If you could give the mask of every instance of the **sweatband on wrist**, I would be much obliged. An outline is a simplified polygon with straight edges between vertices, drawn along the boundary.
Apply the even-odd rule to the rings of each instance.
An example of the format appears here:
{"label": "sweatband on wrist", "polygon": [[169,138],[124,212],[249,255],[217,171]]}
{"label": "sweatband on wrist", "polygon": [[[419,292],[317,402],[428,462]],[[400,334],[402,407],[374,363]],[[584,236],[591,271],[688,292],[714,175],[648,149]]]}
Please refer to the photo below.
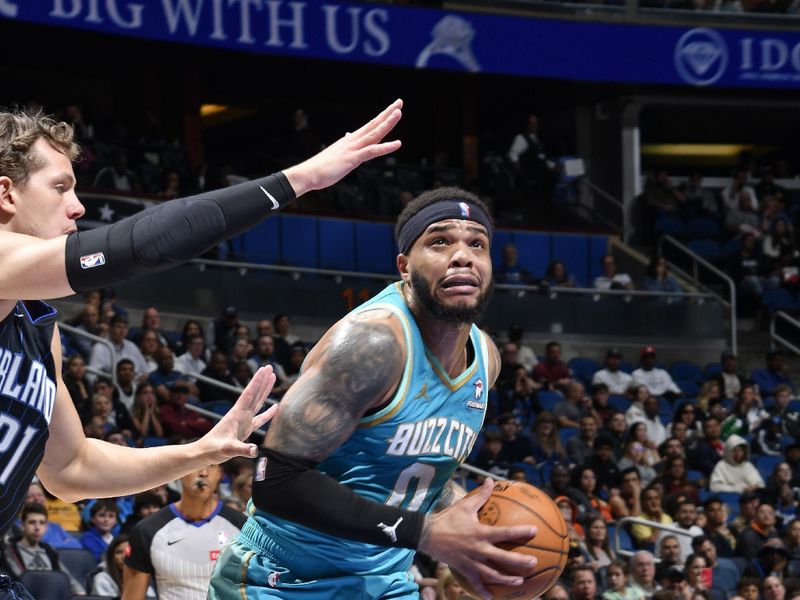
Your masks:
{"label": "sweatband on wrist", "polygon": [[272,449],[261,449],[252,488],[252,501],[259,510],[333,536],[383,546],[417,548],[425,520],[424,514],[381,504],[367,499],[315,468],[317,463],[284,455]]}
{"label": "sweatband on wrist", "polygon": [[66,270],[70,287],[77,292],[111,286],[135,277],[162,270],[199,256],[214,246],[252,227],[295,198],[295,193],[285,176],[280,172],[267,177],[183,199],[170,200],[142,211],[111,225],[69,234],[66,241]]}
{"label": "sweatband on wrist", "polygon": [[436,202],[424,207],[411,217],[403,226],[398,235],[398,245],[400,254],[407,254],[414,242],[422,235],[429,225],[439,221],[450,219],[457,219],[474,221],[486,227],[490,240],[493,233],[493,226],[491,220],[484,210],[477,205],[470,202],[460,201],[455,199]]}

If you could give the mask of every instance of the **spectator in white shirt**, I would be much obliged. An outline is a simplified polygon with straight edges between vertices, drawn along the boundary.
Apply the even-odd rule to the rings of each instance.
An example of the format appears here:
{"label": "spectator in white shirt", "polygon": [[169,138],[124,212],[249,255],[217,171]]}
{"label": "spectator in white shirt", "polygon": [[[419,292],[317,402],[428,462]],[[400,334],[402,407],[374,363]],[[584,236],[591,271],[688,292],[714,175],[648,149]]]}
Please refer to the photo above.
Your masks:
{"label": "spectator in white shirt", "polygon": [[603,290],[616,289],[620,290],[627,289],[633,289],[633,283],[631,278],[627,273],[618,273],[614,257],[610,253],[602,257],[603,275],[599,276],[594,279],[594,288]]}
{"label": "spectator in white shirt", "polygon": [[186,346],[186,352],[175,359],[175,369],[184,374],[186,379],[192,382],[196,380],[190,376],[194,373],[201,373],[207,366],[203,358],[205,347],[205,342],[202,335],[198,334],[187,337]]}
{"label": "spectator in white shirt", "polygon": [[514,342],[517,346],[517,361],[524,367],[527,372],[531,372],[538,361],[537,357],[531,348],[522,343],[524,331],[521,325],[517,324],[512,324],[509,328],[508,334],[509,336],[509,341]]}
{"label": "spectator in white shirt", "polygon": [[622,356],[620,351],[615,348],[610,348],[606,354],[606,368],[596,372],[593,376],[592,381],[593,386],[601,383],[606,385],[611,395],[624,395],[628,392],[632,379],[631,375],[620,370],[620,365]]}
{"label": "spectator in white shirt", "polygon": [[656,349],[652,346],[646,346],[641,349],[641,367],[637,369],[633,372],[633,385],[645,385],[651,395],[659,397],[666,396],[671,400],[681,395],[681,390],[675,383],[668,372],[655,366],[656,360]]}
{"label": "spectator in white shirt", "polygon": [[[111,318],[108,338],[116,351],[116,362],[125,357],[133,362],[135,370],[135,376],[138,381],[144,380],[148,376],[147,364],[139,348],[132,342],[126,339],[128,331],[128,323],[127,318],[121,315],[116,315]],[[106,345],[98,342],[93,346],[89,363],[90,366],[111,375],[117,364],[112,364],[112,353]]]}

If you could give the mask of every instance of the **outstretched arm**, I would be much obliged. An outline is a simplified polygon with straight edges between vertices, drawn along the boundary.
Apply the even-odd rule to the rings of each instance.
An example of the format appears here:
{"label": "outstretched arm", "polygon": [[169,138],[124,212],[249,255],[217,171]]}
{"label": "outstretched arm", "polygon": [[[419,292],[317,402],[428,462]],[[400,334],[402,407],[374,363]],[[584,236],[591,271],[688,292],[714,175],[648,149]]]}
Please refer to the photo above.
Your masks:
{"label": "outstretched arm", "polygon": [[[10,300],[21,298],[58,298],[89,289],[106,287],[128,279],[170,267],[200,255],[209,248],[254,226],[284,204],[309,191],[329,186],[337,182],[365,161],[394,151],[400,147],[400,141],[380,143],[401,118],[402,101],[397,100],[359,130],[342,138],[315,156],[300,164],[272,176],[184,199],[170,201],[138,213],[111,225],[84,232],[75,232],[48,240],[6,231],[0,232],[0,298]],[[14,183],[5,178],[9,185],[0,186],[0,194],[8,194]]]}
{"label": "outstretched arm", "polygon": [[[235,456],[254,457],[257,453],[256,445],[243,443],[254,430],[270,419],[275,412],[274,408],[259,414],[276,378],[269,366],[258,371],[229,412],[201,439],[191,444],[135,449],[86,438],[73,403],[58,373],[55,404],[49,428],[50,432],[43,459],[37,473],[47,489],[64,500],[72,502],[86,498],[102,498],[133,494],[166,483],[204,466],[223,462]],[[51,345],[55,365],[61,365],[61,352],[57,327]]]}

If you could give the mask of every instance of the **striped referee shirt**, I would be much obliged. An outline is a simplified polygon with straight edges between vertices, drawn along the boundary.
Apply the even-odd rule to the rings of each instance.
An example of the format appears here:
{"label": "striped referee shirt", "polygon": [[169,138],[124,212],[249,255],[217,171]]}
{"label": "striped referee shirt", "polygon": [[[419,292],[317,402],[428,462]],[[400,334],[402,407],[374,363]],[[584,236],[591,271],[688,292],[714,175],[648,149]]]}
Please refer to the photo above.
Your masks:
{"label": "striped referee shirt", "polygon": [[246,520],[246,516],[218,502],[213,512],[206,520],[191,521],[179,511],[175,504],[171,504],[136,524],[130,533],[130,549],[124,563],[133,569],[151,574],[155,579],[159,600],[205,600],[213,568],[222,547],[229,538],[236,536]]}

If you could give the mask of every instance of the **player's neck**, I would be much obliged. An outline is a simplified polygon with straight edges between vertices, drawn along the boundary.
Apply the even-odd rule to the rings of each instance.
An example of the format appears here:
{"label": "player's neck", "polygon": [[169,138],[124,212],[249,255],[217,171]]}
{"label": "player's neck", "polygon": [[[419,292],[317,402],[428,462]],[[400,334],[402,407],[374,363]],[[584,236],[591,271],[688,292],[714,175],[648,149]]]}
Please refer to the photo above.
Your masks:
{"label": "player's neck", "polygon": [[16,300],[0,300],[0,320],[4,319],[11,313],[15,306],[17,302]]}
{"label": "player's neck", "polygon": [[194,498],[188,495],[184,495],[180,500],[176,502],[176,507],[188,520],[195,521],[199,521],[207,519],[213,512],[217,505],[217,499],[213,495],[209,498]]}
{"label": "player's neck", "polygon": [[418,315],[416,319],[422,336],[429,350],[434,354],[450,377],[455,377],[462,373],[467,367],[466,348],[471,326],[467,324],[456,326],[429,318],[422,317]]}

